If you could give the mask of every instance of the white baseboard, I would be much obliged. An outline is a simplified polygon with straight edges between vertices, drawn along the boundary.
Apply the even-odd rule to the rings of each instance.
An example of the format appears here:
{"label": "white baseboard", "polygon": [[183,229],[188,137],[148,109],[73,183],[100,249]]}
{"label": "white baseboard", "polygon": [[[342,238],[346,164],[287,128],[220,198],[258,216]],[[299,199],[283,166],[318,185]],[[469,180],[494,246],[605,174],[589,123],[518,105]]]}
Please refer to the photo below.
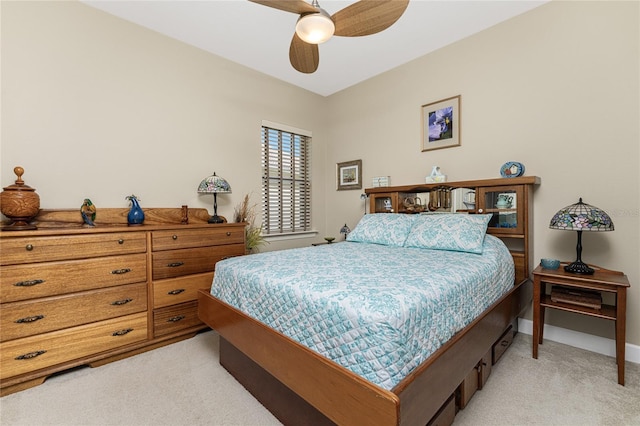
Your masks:
{"label": "white baseboard", "polygon": [[[543,334],[545,339],[575,347],[610,356],[615,357],[615,340],[588,334],[545,324]],[[626,361],[632,362],[640,364],[640,346],[626,343],[625,348],[625,357]],[[532,336],[533,325],[532,321],[526,319],[518,318],[518,331]]]}

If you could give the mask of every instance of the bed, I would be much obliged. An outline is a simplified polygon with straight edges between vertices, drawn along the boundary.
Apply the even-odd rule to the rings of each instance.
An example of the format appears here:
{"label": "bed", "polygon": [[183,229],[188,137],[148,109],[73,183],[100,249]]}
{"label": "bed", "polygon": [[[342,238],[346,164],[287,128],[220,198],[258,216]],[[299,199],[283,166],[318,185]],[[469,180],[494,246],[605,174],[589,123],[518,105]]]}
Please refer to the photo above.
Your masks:
{"label": "bed", "polygon": [[515,280],[516,269],[522,269],[502,240],[485,232],[492,214],[405,215],[401,214],[365,215],[346,242],[232,258],[218,263],[212,287],[199,292],[199,317],[220,334],[220,363],[284,424],[423,425],[454,406],[456,391],[505,333],[514,327],[517,316],[530,299],[530,282]]}

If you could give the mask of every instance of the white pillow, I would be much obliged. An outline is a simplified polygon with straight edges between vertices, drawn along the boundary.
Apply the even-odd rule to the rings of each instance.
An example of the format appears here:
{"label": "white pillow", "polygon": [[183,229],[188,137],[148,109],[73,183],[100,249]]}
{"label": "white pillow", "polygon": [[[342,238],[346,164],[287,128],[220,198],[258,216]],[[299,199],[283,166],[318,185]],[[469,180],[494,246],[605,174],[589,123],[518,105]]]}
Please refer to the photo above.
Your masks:
{"label": "white pillow", "polygon": [[415,221],[405,242],[405,247],[413,247],[466,252],[480,254],[482,253],[484,239],[487,227],[492,215],[466,214],[428,214],[420,215]]}
{"label": "white pillow", "polygon": [[412,215],[391,213],[365,214],[353,231],[348,234],[347,241],[379,244],[393,246],[403,246],[416,217]]}

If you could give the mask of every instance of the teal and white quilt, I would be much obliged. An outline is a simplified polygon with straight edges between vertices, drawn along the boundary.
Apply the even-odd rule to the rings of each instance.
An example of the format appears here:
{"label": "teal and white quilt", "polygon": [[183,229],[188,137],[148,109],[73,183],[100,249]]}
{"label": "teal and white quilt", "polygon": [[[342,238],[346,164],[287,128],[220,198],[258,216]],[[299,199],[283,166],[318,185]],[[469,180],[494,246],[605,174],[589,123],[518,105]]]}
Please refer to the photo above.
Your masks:
{"label": "teal and white quilt", "polygon": [[485,235],[481,254],[347,241],[320,246],[262,253],[227,259],[217,263],[211,294],[256,319],[383,388],[390,390],[441,346],[513,287],[514,269],[512,257],[502,241],[490,235]]}

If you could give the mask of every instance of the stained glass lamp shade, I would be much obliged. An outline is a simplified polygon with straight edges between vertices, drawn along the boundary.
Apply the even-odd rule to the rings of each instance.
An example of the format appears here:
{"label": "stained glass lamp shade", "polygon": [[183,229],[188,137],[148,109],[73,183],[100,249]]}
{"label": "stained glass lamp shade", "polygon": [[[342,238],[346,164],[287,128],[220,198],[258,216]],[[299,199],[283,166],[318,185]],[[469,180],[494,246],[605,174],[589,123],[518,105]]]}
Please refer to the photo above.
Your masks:
{"label": "stained glass lamp shade", "polygon": [[346,241],[347,236],[351,231],[349,227],[348,227],[346,223],[345,224],[342,228],[341,226],[340,232],[342,235],[343,233]]}
{"label": "stained glass lamp shade", "polygon": [[208,223],[224,223],[224,218],[217,216],[217,193],[232,193],[230,185],[224,178],[217,176],[214,171],[214,174],[203,179],[199,185],[197,193],[213,193],[214,197],[214,214],[208,221]]}
{"label": "stained glass lamp shade", "polygon": [[578,203],[566,207],[558,211],[551,220],[549,227],[553,229],[573,231],[577,231],[577,257],[576,261],[564,267],[566,272],[581,274],[593,274],[594,270],[581,261],[582,244],[581,240],[583,231],[596,231],[601,232],[614,230],[614,226],[612,221],[608,214],[599,208],[583,203],[581,197]]}

